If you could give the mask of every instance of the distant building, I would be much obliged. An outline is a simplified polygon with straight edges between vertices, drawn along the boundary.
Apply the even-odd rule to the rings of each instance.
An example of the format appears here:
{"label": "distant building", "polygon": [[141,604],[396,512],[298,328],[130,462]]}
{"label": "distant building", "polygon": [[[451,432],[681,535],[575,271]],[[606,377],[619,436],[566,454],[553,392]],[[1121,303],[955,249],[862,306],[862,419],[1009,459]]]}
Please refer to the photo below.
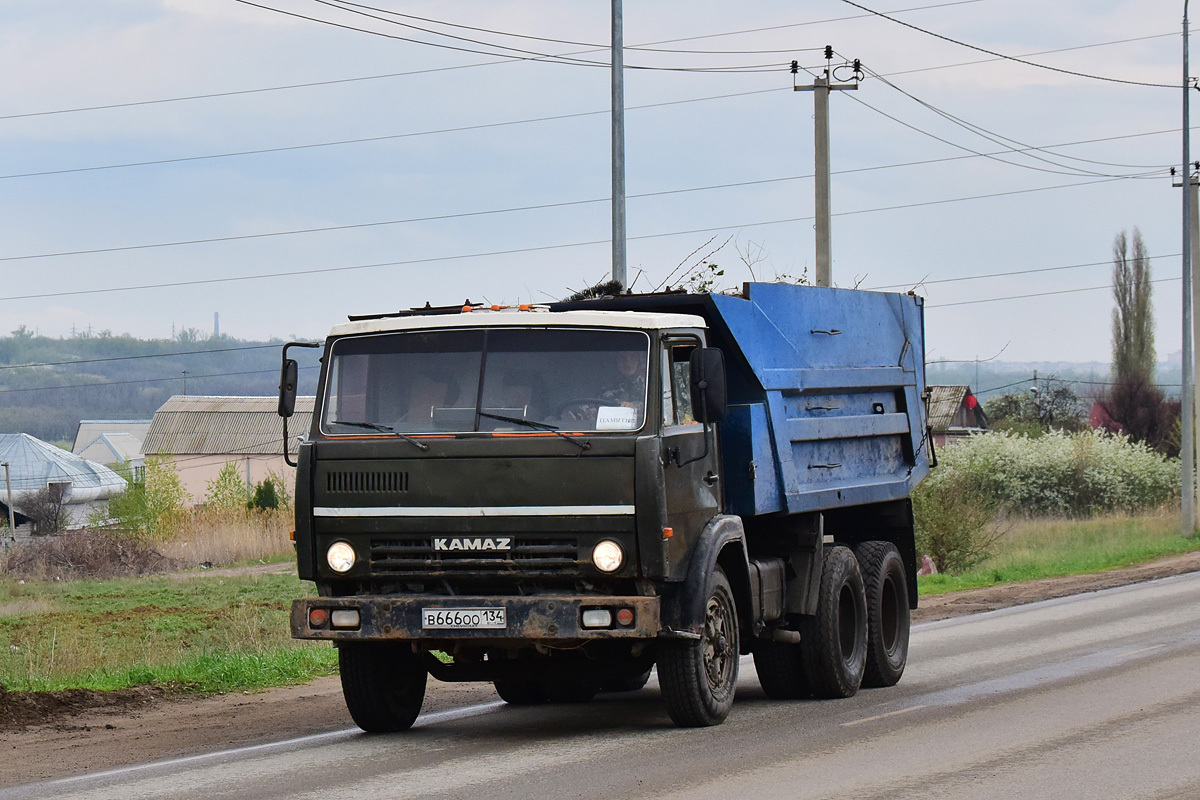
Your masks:
{"label": "distant building", "polygon": [[[18,533],[29,530],[30,518],[22,512],[22,504],[34,494],[55,484],[63,486],[68,529],[85,526],[93,511],[101,507],[110,498],[125,490],[127,483],[110,468],[68,452],[27,434],[0,434],[0,462],[8,462],[11,480],[12,502]],[[8,486],[3,485],[3,470],[0,470],[0,511],[6,524],[8,509]]]}
{"label": "distant building", "polygon": [[144,462],[142,446],[152,420],[80,420],[72,449],[73,453],[89,460],[109,466],[127,465],[135,481],[141,481]]}
{"label": "distant building", "polygon": [[[183,487],[191,497],[190,504],[202,503],[209,485],[229,462],[236,464],[248,484],[260,483],[271,471],[288,480],[290,492],[294,488],[295,469],[286,465],[283,455],[283,422],[277,414],[278,398],[268,397],[174,396],[155,412],[143,445],[144,455],[173,459]],[[293,456],[297,451],[299,438],[309,430],[314,406],[314,397],[297,397],[295,414],[288,422],[290,440],[289,451]]]}
{"label": "distant building", "polygon": [[932,430],[935,446],[942,446],[952,439],[987,429],[988,422],[981,405],[969,387],[965,385],[933,385],[928,387],[930,391],[929,424]]}

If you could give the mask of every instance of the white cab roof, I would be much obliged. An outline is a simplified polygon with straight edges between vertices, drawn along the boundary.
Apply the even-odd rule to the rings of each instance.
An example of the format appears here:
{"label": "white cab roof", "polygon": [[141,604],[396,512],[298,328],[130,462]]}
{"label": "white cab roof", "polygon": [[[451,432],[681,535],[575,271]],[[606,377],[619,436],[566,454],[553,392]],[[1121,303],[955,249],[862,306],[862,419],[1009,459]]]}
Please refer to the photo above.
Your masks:
{"label": "white cab roof", "polygon": [[506,309],[501,311],[479,310],[455,314],[418,315],[406,317],[390,317],[349,322],[334,326],[330,335],[334,336],[423,329],[467,328],[504,326],[509,327],[549,327],[556,326],[641,329],[706,328],[705,321],[701,317],[689,314],[580,310],[553,312],[544,310],[522,311]]}

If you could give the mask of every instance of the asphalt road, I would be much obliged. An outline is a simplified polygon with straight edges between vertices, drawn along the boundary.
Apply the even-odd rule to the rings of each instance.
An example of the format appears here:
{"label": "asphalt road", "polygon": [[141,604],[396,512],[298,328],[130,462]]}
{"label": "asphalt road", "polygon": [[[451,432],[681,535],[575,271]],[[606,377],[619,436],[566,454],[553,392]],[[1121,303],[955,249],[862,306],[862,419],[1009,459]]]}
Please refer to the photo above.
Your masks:
{"label": "asphalt road", "polygon": [[74,800],[157,798],[463,798],[836,798],[1055,798],[1200,798],[1200,574],[1174,578],[916,627],[908,670],[899,687],[865,691],[848,700],[775,702],[761,694],[749,659],[743,661],[737,704],[724,726],[684,731],[671,726],[654,685],[631,695],[607,695],[587,705],[513,709],[498,702],[426,715],[410,733],[375,737],[347,731],[128,768],[0,791],[0,799],[70,797]]}

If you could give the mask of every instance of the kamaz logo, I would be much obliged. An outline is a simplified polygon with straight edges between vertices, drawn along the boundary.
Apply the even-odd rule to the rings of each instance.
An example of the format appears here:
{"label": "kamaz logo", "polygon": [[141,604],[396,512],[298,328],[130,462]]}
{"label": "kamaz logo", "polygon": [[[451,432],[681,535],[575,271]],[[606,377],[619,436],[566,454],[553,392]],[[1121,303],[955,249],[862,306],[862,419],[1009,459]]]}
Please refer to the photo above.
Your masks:
{"label": "kamaz logo", "polygon": [[508,551],[512,549],[512,537],[477,537],[473,538],[461,537],[434,537],[433,542],[433,550],[438,551]]}

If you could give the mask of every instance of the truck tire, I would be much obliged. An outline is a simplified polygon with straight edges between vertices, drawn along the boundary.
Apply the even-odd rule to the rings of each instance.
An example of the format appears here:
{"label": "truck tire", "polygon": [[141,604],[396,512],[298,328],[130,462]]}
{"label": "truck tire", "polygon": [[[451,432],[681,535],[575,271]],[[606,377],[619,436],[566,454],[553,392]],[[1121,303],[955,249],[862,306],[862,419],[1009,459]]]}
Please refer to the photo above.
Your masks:
{"label": "truck tire", "polygon": [[767,696],[773,699],[799,699],[812,696],[804,672],[802,662],[801,645],[776,641],[756,640],[753,645],[753,658],[760,685]]}
{"label": "truck tire", "polygon": [[646,685],[650,677],[652,668],[648,668],[644,672],[631,676],[623,675],[607,678],[601,682],[600,687],[601,692],[628,692],[640,690]]}
{"label": "truck tire", "polygon": [[841,698],[853,696],[861,685],[866,662],[867,646],[867,618],[865,589],[857,560],[848,547],[836,546],[825,551],[816,616],[803,616],[800,623],[802,664],[806,680],[814,696],[820,698]]}
{"label": "truck tire", "polygon": [[539,704],[546,701],[546,696],[542,683],[535,681],[509,680],[497,680],[493,682],[496,692],[505,703],[518,706]]}
{"label": "truck tire", "polygon": [[672,641],[664,642],[657,661],[660,684],[669,715],[676,725],[683,727],[704,727],[720,724],[727,716],[733,703],[739,664],[739,636],[737,612],[731,587],[722,569],[716,565],[709,580],[705,610],[704,630],[700,640]]}
{"label": "truck tire", "polygon": [[379,642],[346,642],[338,646],[339,666],[344,699],[354,722],[367,733],[387,733],[410,729],[420,712],[426,689],[427,671],[407,643]]}
{"label": "truck tire", "polygon": [[910,616],[908,588],[903,561],[896,547],[891,542],[871,541],[860,545],[856,552],[862,574],[866,597],[868,621],[868,642],[866,663],[862,686],[867,687],[885,687],[895,685],[900,679],[906,666],[910,633]]}

